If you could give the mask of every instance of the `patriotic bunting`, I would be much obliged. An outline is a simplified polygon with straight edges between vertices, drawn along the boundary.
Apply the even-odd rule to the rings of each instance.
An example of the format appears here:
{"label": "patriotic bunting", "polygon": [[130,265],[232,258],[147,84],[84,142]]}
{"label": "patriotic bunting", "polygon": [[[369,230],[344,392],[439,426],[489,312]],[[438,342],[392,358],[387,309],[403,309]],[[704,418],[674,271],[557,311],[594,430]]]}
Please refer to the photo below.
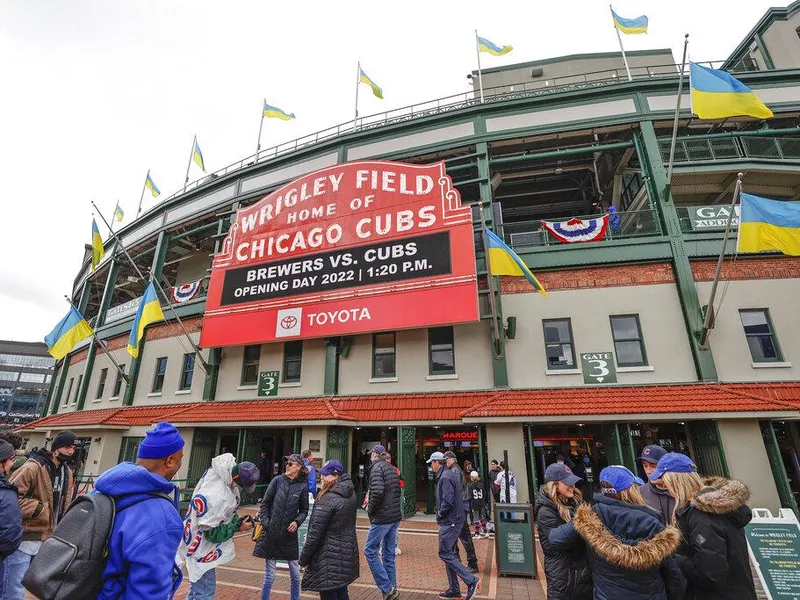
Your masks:
{"label": "patriotic bunting", "polygon": [[566,243],[599,241],[604,238],[608,227],[609,214],[598,218],[588,219],[571,219],[567,221],[541,221],[544,228],[554,237],[560,241]]}
{"label": "patriotic bunting", "polygon": [[202,279],[196,281],[178,286],[172,288],[172,298],[175,303],[184,303],[194,298],[199,291]]}

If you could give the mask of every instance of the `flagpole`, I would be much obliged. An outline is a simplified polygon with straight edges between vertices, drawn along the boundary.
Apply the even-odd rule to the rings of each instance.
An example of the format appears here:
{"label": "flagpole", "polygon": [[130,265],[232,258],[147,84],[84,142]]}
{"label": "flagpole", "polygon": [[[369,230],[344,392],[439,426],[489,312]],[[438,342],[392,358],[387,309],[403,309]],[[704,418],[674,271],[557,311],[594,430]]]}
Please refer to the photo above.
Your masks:
{"label": "flagpole", "polygon": [[118,248],[122,251],[139,278],[143,281],[150,281],[155,284],[157,290],[161,292],[162,296],[166,301],[168,306],[196,354],[202,366],[204,372],[208,375],[208,370],[209,366],[202,356],[200,349],[191,338],[182,321],[178,315],[168,296],[167,296],[158,280],[154,278],[146,278],[135,263],[117,235],[111,229],[108,223],[93,201],[92,204],[97,211],[104,223],[110,230],[112,236],[116,242]]}
{"label": "flagpole", "polygon": [[612,23],[614,23],[614,28],[616,32],[618,39],[620,47],[625,68],[627,73],[628,81],[632,81],[632,78],[627,59],[624,49],[619,29],[614,19],[613,6],[609,5],[612,15]]}
{"label": "flagpole", "polygon": [[[96,331],[92,328],[92,337],[101,347],[118,372],[122,376],[126,383],[130,383],[130,377],[124,372],[124,367],[117,362],[111,354],[106,344],[97,336]],[[64,295],[65,300],[83,317],[83,316],[67,295]]]}
{"label": "flagpole", "polygon": [[136,216],[138,219],[138,217],[141,212],[143,200],[143,198],[146,188],[146,184],[148,176],[149,178],[150,169],[148,168],[147,174],[145,179],[140,197],[139,203]]}
{"label": "flagpole", "polygon": [[480,95],[480,102],[483,103],[484,101],[484,96],[482,82],[482,77],[480,57],[480,48],[477,29],[475,31],[476,52],[477,56],[478,71],[478,75]]}
{"label": "flagpole", "polygon": [[735,214],[735,208],[740,196],[743,173],[739,172],[737,175],[737,179],[730,208],[730,212],[723,239],[721,252],[719,256],[707,306],[700,341],[700,348],[705,351],[710,330],[713,326],[713,304],[721,272],[729,234]]}
{"label": "flagpole", "polygon": [[258,160],[258,156],[261,146],[261,138],[264,119],[264,108],[266,104],[266,98],[264,98],[261,109],[261,117],[259,130],[258,137],[258,142],[256,154],[255,158],[255,162],[259,161]]}
{"label": "flagpole", "polygon": [[495,358],[499,359],[502,357],[501,344],[497,313],[496,300],[494,293],[494,284],[489,255],[489,248],[486,231],[486,226],[482,201],[479,207],[479,211],[481,219],[481,230],[484,249],[484,253],[487,272],[487,280],[489,292],[489,300],[492,313],[495,342],[494,348]]}
{"label": "flagpole", "polygon": [[674,158],[679,120],[679,115],[681,107],[683,83],[687,53],[688,41],[689,34],[686,33],[680,73],[679,77],[678,96],[672,134],[667,174],[667,185],[670,186],[674,163]]}
{"label": "flagpole", "polygon": [[361,70],[360,65],[360,61],[358,61],[357,66],[357,81],[355,99],[354,122],[354,131],[357,127],[358,109],[358,102]]}
{"label": "flagpole", "polygon": [[196,144],[196,133],[193,138],[192,146],[190,154],[189,162],[188,162],[185,180],[184,191],[185,193],[188,183],[191,164],[194,153],[194,149]]}

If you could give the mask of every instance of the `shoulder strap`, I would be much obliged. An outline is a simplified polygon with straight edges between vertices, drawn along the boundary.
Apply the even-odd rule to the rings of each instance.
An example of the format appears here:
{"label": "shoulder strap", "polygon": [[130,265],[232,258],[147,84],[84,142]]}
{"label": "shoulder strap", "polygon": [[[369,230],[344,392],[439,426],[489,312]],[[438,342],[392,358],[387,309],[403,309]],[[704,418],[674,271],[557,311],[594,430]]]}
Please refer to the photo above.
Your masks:
{"label": "shoulder strap", "polygon": [[[166,493],[160,492],[153,493],[149,493],[144,497],[140,498],[124,507],[115,511],[117,514],[123,511],[144,501],[155,498],[160,498],[169,501],[174,507],[174,498]],[[116,505],[116,499],[115,501],[115,507]]]}

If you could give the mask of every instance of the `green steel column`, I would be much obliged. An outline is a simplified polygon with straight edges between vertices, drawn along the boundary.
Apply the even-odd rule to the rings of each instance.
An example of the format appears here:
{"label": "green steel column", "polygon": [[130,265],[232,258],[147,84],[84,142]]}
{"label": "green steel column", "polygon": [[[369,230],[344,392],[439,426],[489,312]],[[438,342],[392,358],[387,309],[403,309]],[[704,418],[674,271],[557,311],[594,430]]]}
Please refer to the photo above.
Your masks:
{"label": "green steel column", "polygon": [[66,381],[70,363],[71,357],[68,353],[62,360],[61,365],[61,369],[59,372],[59,379],[56,393],[54,394],[50,409],[50,414],[55,414],[58,412],[61,396],[63,392],[63,388]]}
{"label": "green steel column", "polygon": [[55,364],[50,386],[40,415],[42,417],[47,416],[54,393],[55,389],[57,386],[57,377],[60,377],[61,373],[60,369],[63,364],[63,362]]}
{"label": "green steel column", "polygon": [[539,489],[539,484],[537,474],[537,466],[533,426],[529,424],[525,425],[527,441],[527,446],[526,450],[529,458],[529,471],[528,473],[530,485],[530,491],[532,502],[534,502],[538,495]]}
{"label": "green steel column", "polygon": [[324,395],[334,396],[338,394],[339,360],[339,347],[340,337],[325,338],[325,360],[324,383]]}
{"label": "green steel column", "polygon": [[[139,344],[139,352],[138,357],[131,359],[130,371],[129,376],[130,380],[126,387],[123,405],[128,406],[132,405],[136,388],[140,366],[145,346],[146,330],[145,334]],[[162,231],[158,237],[150,271],[152,280],[160,280],[163,268],[169,241],[169,236],[166,231]]]}
{"label": "green steel column", "polygon": [[754,41],[756,42],[758,50],[760,51],[765,63],[767,70],[775,70],[775,66],[770,53],[764,40],[762,35],[759,33],[755,33],[754,37]]}
{"label": "green steel column", "polygon": [[666,171],[653,126],[649,120],[640,123],[643,154],[639,157],[643,169],[650,178],[657,197],[653,203],[658,207],[665,233],[669,239],[673,257],[673,263],[677,284],[677,288],[688,333],[689,341],[698,377],[701,381],[717,381],[718,377],[711,349],[701,350],[699,342],[699,337],[703,323],[703,316],[690,264],[683,239],[678,215],[672,199],[666,176]]}
{"label": "green steel column", "polygon": [[203,400],[214,401],[216,396],[217,386],[219,371],[222,355],[222,348],[211,348],[209,351],[209,356],[208,360],[209,372],[204,381]]}

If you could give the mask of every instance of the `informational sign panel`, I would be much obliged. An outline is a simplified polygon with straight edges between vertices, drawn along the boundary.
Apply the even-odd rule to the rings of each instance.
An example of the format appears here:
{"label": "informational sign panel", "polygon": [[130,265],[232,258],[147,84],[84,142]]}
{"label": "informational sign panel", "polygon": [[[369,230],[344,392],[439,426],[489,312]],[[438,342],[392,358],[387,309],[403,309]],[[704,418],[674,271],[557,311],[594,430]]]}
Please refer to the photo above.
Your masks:
{"label": "informational sign panel", "polygon": [[601,384],[616,383],[617,379],[615,362],[613,352],[601,352],[597,353],[584,353],[580,355],[581,365],[584,381],[584,383],[591,384]]}
{"label": "informational sign panel", "polygon": [[425,327],[477,321],[479,316],[471,208],[463,206],[443,163],[416,165],[379,161],[363,161],[334,166],[303,177],[280,188],[253,205],[240,210],[213,262],[200,345],[211,347],[344,335],[375,331]]}
{"label": "informational sign panel", "polygon": [[[724,230],[727,226],[728,221],[730,217],[730,205],[726,203],[725,205],[698,206],[692,206],[688,207],[689,214],[692,230]],[[739,221],[740,207],[738,204],[735,208],[735,215],[732,222],[732,227],[738,227]]]}
{"label": "informational sign panel", "polygon": [[260,372],[258,386],[258,397],[273,396],[277,396],[280,375],[280,371],[269,371],[267,372]]}
{"label": "informational sign panel", "polygon": [[138,307],[141,301],[141,297],[137,297],[129,301],[109,308],[106,314],[105,321],[106,324],[114,321],[120,320],[135,315],[138,309]]}
{"label": "informational sign panel", "polygon": [[752,559],[765,592],[771,600],[797,600],[800,596],[800,526],[793,512],[788,509],[780,509],[780,517],[773,517],[767,509],[754,509],[753,521],[744,527]]}

